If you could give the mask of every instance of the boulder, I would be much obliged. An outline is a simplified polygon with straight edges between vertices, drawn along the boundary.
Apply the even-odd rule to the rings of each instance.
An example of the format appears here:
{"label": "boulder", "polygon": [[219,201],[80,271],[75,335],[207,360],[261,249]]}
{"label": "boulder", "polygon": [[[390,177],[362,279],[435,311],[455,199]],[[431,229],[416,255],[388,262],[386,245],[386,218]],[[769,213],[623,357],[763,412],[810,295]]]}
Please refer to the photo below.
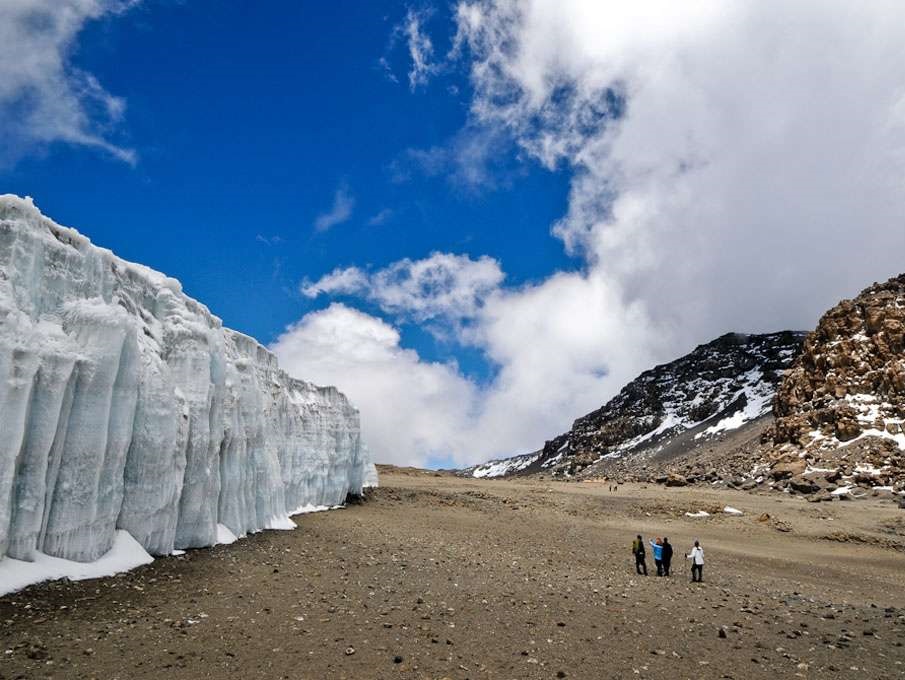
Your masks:
{"label": "boulder", "polygon": [[687,486],[688,482],[685,477],[677,474],[669,474],[666,483],[666,487],[682,487]]}
{"label": "boulder", "polygon": [[790,479],[789,486],[796,492],[804,494],[812,494],[820,491],[820,487],[813,481],[804,477],[798,476]]}
{"label": "boulder", "polygon": [[806,462],[802,459],[798,459],[790,461],[777,463],[772,468],[770,472],[771,476],[777,480],[786,479],[799,476],[803,474],[807,468]]}

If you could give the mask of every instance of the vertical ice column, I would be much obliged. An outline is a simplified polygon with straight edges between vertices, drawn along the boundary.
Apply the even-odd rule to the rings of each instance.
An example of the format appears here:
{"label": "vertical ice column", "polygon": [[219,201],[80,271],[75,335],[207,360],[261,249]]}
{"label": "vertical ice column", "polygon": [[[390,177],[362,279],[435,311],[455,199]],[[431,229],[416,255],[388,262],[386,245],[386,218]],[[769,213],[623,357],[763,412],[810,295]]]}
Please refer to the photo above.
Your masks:
{"label": "vertical ice column", "polygon": [[14,485],[25,445],[25,436],[34,385],[34,380],[39,364],[39,358],[35,351],[0,343],[0,434],[0,518],[0,556],[7,553],[10,535]]}
{"label": "vertical ice column", "polygon": [[185,468],[176,533],[176,547],[185,548],[200,547],[216,543],[217,509],[216,504],[221,485],[218,461],[219,443],[212,441],[210,415],[214,408],[215,391],[211,382],[211,345],[208,333],[195,329],[189,332],[184,330],[179,336],[168,336],[168,362],[176,386],[185,397],[188,420],[188,427],[185,451]]}
{"label": "vertical ice column", "polygon": [[68,304],[64,320],[64,329],[88,356],[79,362],[79,372],[64,445],[54,488],[48,490],[51,496],[42,549],[46,554],[78,561],[94,561],[111,548],[122,499],[122,481],[127,447],[130,440],[137,395],[137,345],[134,327],[124,310],[95,299]]}
{"label": "vertical ice column", "polygon": [[12,514],[8,552],[9,556],[19,560],[32,561],[37,548],[47,501],[47,485],[48,467],[55,443],[64,439],[73,390],[76,355],[71,352],[58,352],[51,346],[41,358],[41,364],[37,373],[19,469],[13,489]]}
{"label": "vertical ice column", "polygon": [[243,356],[234,360],[229,382],[233,398],[227,437],[220,462],[222,484],[218,506],[220,522],[239,536],[267,526],[272,518],[285,514],[285,499],[278,461],[266,442],[273,433],[266,426],[265,412],[266,388],[260,380],[253,362]]}
{"label": "vertical ice column", "polygon": [[186,463],[185,454],[189,425],[189,411],[182,393],[175,388],[167,365],[155,356],[147,356],[144,361],[132,439],[127,456],[124,472],[124,499],[116,527],[127,531],[153,555],[168,554],[174,550],[179,506]]}

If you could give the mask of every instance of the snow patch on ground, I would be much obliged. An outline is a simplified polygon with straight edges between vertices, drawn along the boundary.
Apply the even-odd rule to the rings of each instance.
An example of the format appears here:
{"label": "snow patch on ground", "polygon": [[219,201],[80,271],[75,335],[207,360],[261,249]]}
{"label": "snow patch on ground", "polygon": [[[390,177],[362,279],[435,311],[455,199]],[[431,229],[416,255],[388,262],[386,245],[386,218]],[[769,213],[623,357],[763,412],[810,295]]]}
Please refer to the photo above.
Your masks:
{"label": "snow patch on ground", "polygon": [[298,508],[289,514],[292,516],[322,512],[333,510],[343,509],[346,506],[340,505],[329,506],[323,505],[316,505],[308,504]]}
{"label": "snow patch on ground", "polygon": [[743,516],[744,514],[742,511],[737,509],[730,506],[726,506],[723,510],[724,514],[735,516]]}
{"label": "snow patch on ground", "polygon": [[120,530],[116,532],[112,548],[98,560],[86,563],[76,562],[37,553],[34,563],[7,558],[0,560],[0,595],[4,595],[37,583],[64,578],[76,581],[115,575],[150,563],[154,560],[127,531]]}
{"label": "snow patch on ground", "polygon": [[228,528],[222,524],[217,524],[217,545],[229,545],[236,542],[239,538]]}
{"label": "snow patch on ground", "polygon": [[290,531],[296,529],[297,525],[292,521],[288,515],[283,516],[274,516],[268,521],[265,528],[272,530]]}

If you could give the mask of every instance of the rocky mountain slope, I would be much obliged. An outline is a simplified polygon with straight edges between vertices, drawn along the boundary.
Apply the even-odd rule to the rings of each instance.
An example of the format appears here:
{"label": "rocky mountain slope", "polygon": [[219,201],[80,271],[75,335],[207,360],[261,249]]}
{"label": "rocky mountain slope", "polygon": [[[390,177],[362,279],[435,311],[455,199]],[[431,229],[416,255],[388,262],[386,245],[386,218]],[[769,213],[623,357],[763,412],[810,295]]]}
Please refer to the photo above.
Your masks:
{"label": "rocky mountain slope", "polygon": [[770,413],[772,400],[782,375],[799,353],[804,334],[787,331],[764,335],[727,334],[670,363],[653,368],[626,385],[618,395],[601,408],[577,420],[570,431],[546,443],[542,451],[506,460],[492,461],[467,472],[478,477],[547,472],[555,476],[572,476],[599,462],[630,458],[644,451],[662,451],[680,441],[687,447],[717,439]]}
{"label": "rocky mountain slope", "polygon": [[286,527],[289,514],[301,506],[338,504],[376,474],[360,438],[359,414],[338,390],[295,380],[279,369],[275,357],[253,339],[229,330],[207,308],[183,293],[179,282],[92,245],[87,238],[44,217],[28,199],[0,195],[0,567],[6,558],[28,561],[47,555],[87,563],[109,552],[123,529],[152,555],[215,544],[225,529],[238,536],[269,527]]}
{"label": "rocky mountain slope", "polygon": [[765,450],[759,464],[769,470],[770,481],[804,493],[839,493],[839,489],[857,485],[905,491],[905,274],[883,283],[870,286],[854,299],[842,301],[822,317],[816,330],[806,338],[803,351],[786,375],[775,398],[775,424],[764,436]]}
{"label": "rocky mountain slope", "polygon": [[700,432],[681,434],[661,445],[619,456],[606,455],[578,472],[583,477],[603,477],[681,485],[694,482],[721,483],[746,490],[769,489],[806,496],[811,501],[847,499],[868,494],[895,497],[905,494],[905,274],[881,284],[874,284],[852,300],[843,300],[822,317],[816,330],[805,338],[801,352],[785,373],[773,399],[774,416],[758,418],[711,441],[701,441]]}

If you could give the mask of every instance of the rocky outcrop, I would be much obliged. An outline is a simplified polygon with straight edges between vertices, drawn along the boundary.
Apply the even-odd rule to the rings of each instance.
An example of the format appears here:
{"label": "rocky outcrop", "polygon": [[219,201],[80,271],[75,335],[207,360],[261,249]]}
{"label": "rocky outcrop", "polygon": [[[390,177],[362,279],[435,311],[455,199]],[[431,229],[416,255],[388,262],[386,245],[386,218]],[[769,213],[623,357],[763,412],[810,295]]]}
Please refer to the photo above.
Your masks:
{"label": "rocky outcrop", "polygon": [[[765,448],[760,465],[771,470],[771,477],[779,484],[799,493],[813,493],[823,488],[879,488],[894,492],[905,490],[905,274],[883,283],[872,285],[854,299],[842,301],[822,317],[815,331],[806,338],[802,352],[785,377],[774,399],[775,425],[763,435]],[[799,475],[786,481],[778,473],[792,465],[804,468]]]}
{"label": "rocky outcrop", "polygon": [[773,402],[775,419],[758,437],[741,437],[731,445],[690,451],[668,461],[654,458],[627,459],[608,469],[626,479],[664,479],[668,473],[681,474],[691,480],[710,483],[721,482],[745,490],[764,488],[802,495],[813,501],[845,499],[867,493],[883,495],[905,494],[905,293],[905,274],[867,288],[857,298],[840,302],[822,317],[815,331],[804,340],[802,352],[792,364],[778,388]]}
{"label": "rocky outcrop", "polygon": [[801,356],[793,364],[776,395],[774,406],[776,423],[769,436],[776,445],[788,442],[805,447],[830,448],[865,435],[893,440],[905,449],[905,297],[905,274],[883,283],[871,286],[854,299],[842,301],[822,317],[816,330],[806,338]]}

